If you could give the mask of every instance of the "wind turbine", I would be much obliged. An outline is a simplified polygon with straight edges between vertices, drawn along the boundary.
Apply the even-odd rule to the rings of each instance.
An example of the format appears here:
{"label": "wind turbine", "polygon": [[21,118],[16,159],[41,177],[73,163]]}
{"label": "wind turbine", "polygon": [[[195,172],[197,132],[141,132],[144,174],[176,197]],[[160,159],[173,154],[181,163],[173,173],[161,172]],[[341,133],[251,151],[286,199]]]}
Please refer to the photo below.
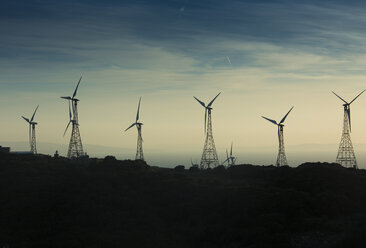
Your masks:
{"label": "wind turbine", "polygon": [[75,158],[80,157],[85,155],[83,148],[79,129],[77,105],[79,101],[80,100],[76,98],[77,91],[82,78],[82,75],[79,80],[72,96],[62,97],[60,98],[68,100],[69,108],[69,121],[66,128],[64,132],[64,136],[65,135],[70,125],[71,123],[72,125],[72,130],[68,151],[68,158]]}
{"label": "wind turbine", "polygon": [[218,166],[219,164],[218,158],[216,150],[212,132],[212,123],[211,118],[212,104],[221,93],[220,91],[219,95],[218,93],[215,98],[206,106],[204,102],[200,101],[199,99],[194,96],[193,96],[205,109],[205,120],[204,124],[205,124],[204,128],[206,137],[203,151],[200,164],[200,168],[203,169],[214,167]]}
{"label": "wind turbine", "polygon": [[29,119],[23,116],[22,117],[25,121],[29,123],[29,136],[30,150],[33,154],[37,154],[36,144],[36,140],[35,127],[38,123],[33,121],[36,113],[39,106],[40,105],[38,105],[35,110],[31,118],[32,119]]}
{"label": "wind turbine", "polygon": [[141,97],[140,97],[138,105],[138,108],[136,117],[136,121],[125,130],[126,131],[133,127],[134,126],[136,126],[138,131],[137,146],[137,150],[135,158],[135,160],[144,160],[142,144],[143,141],[141,131],[143,123],[139,122],[139,113],[140,109]]}
{"label": "wind turbine", "polygon": [[227,148],[226,150],[226,154],[227,158],[223,163],[223,165],[226,161],[228,165],[228,166],[232,166],[235,165],[236,160],[237,158],[232,155],[232,150],[233,144],[232,142],[230,152],[230,156],[229,156]]}
{"label": "wind turbine", "polygon": [[263,116],[262,117],[272,123],[278,126],[278,134],[279,146],[279,150],[276,162],[276,167],[288,165],[285,153],[284,141],[283,134],[283,129],[284,125],[283,124],[285,120],[293,108],[293,106],[281,120],[278,124],[276,121]]}
{"label": "wind turbine", "polygon": [[344,110],[343,130],[336,161],[338,163],[345,167],[349,167],[357,169],[357,162],[353,148],[353,147],[350,135],[351,129],[351,120],[350,105],[366,90],[364,90],[360,93],[351,101],[349,103],[342,98],[334,92],[332,90],[332,93],[338,97],[338,98],[344,102],[343,106]]}
{"label": "wind turbine", "polygon": [[191,160],[191,166],[195,168],[198,168],[199,165],[198,165],[196,160],[196,163],[193,163],[192,158]]}

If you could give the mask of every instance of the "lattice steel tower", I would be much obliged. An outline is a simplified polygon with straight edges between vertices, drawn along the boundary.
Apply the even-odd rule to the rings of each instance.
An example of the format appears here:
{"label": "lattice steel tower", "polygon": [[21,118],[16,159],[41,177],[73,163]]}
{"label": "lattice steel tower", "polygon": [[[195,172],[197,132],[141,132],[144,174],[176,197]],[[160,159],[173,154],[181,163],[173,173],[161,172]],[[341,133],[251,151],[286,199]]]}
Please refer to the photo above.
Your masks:
{"label": "lattice steel tower", "polygon": [[287,160],[285,153],[283,130],[284,125],[283,124],[288,115],[291,111],[294,108],[292,107],[282,119],[279,123],[278,123],[274,120],[267,118],[263,116],[261,116],[265,119],[278,126],[278,134],[279,146],[279,150],[276,162],[276,166],[278,167],[288,165]]}
{"label": "lattice steel tower", "polygon": [[40,105],[38,105],[35,110],[30,120],[29,119],[22,116],[23,119],[29,123],[29,136],[30,150],[33,154],[37,154],[36,142],[36,138],[35,127],[38,123],[37,122],[33,122],[34,117],[39,106]]}
{"label": "lattice steel tower", "polygon": [[344,109],[344,113],[343,128],[341,140],[338,151],[336,161],[336,163],[338,163],[345,167],[357,169],[357,162],[353,148],[353,147],[350,135],[351,129],[350,107],[350,104],[358,98],[365,90],[359,94],[349,103],[347,102],[342,98],[334,92],[332,93],[334,94],[345,103],[343,105]]}
{"label": "lattice steel tower", "polygon": [[142,145],[143,140],[142,137],[142,127],[143,123],[139,122],[138,123],[139,117],[139,112],[141,100],[141,97],[140,97],[138,105],[137,115],[136,116],[136,121],[130,126],[124,131],[126,131],[136,125],[138,131],[137,144],[137,149],[136,153],[135,160],[144,160],[143,150]]}
{"label": "lattice steel tower", "polygon": [[216,99],[220,94],[221,92],[206,106],[205,103],[194,97],[205,109],[205,135],[206,137],[203,151],[200,164],[200,168],[203,169],[212,168],[218,166],[219,164],[218,158],[216,150],[212,132],[212,124],[211,113],[212,109],[211,106]]}
{"label": "lattice steel tower", "polygon": [[283,130],[284,125],[280,124],[279,126],[278,124],[279,134],[278,132],[279,138],[279,150],[276,162],[276,166],[278,167],[281,166],[288,165],[287,160],[285,153],[284,141]]}
{"label": "lattice steel tower", "polygon": [[79,129],[77,105],[79,100],[75,98],[79,85],[81,81],[82,77],[80,77],[80,78],[74,92],[72,97],[68,96],[69,97],[60,97],[67,100],[68,100],[69,106],[69,123],[68,123],[64,133],[65,136],[67,130],[68,130],[69,125],[72,124],[72,129],[71,136],[69,144],[67,157],[71,159],[73,158],[77,158],[85,155],[83,148]]}

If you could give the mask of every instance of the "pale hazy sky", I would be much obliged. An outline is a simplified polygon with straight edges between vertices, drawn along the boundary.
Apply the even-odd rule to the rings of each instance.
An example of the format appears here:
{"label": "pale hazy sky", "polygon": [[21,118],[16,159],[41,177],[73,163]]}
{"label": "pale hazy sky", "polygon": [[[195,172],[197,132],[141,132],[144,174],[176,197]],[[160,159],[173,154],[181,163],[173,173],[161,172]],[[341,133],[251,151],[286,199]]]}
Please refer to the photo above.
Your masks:
{"label": "pale hazy sky", "polygon": [[[40,106],[36,117],[38,142],[68,144],[70,133],[61,137],[68,121],[67,102],[59,97],[71,95],[81,74],[83,78],[78,92],[80,129],[83,143],[121,148],[122,155],[126,150],[135,148],[137,133],[135,129],[123,132],[134,120],[139,97],[142,96],[140,117],[143,124],[144,151],[147,159],[149,153],[176,153],[193,154],[197,160],[203,147],[204,109],[193,99],[193,95],[207,103],[219,92],[223,92],[213,105],[213,132],[220,159],[233,140],[238,153],[248,151],[259,152],[264,147],[273,147],[273,161],[275,159],[278,142],[275,126],[262,119],[261,114],[279,121],[291,106],[295,106],[285,123],[285,145],[291,147],[307,144],[330,145],[336,149],[329,156],[335,158],[342,129],[343,109],[341,101],[331,94],[332,89],[349,101],[366,87],[366,29],[365,4],[360,1],[229,1],[210,0],[196,1],[100,1],[3,1],[0,10],[0,114],[2,118],[0,134],[0,142],[28,141],[28,128],[21,115],[30,116],[38,103]],[[358,158],[357,144],[366,143],[366,94],[352,104],[352,138]],[[286,149],[289,162],[291,149]],[[303,157],[300,148],[296,156]]]}

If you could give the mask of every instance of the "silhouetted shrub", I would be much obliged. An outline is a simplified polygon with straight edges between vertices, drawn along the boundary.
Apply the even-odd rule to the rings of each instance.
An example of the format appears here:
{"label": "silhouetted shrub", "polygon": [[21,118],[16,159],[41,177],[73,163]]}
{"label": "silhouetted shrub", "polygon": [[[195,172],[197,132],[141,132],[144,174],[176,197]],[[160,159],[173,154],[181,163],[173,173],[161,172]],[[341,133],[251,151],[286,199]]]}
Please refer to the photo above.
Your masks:
{"label": "silhouetted shrub", "polygon": [[174,170],[179,171],[184,171],[185,170],[185,166],[183,165],[177,165],[174,169]]}
{"label": "silhouetted shrub", "polygon": [[104,159],[104,162],[108,162],[106,163],[110,162],[114,162],[118,160],[113,156],[109,155],[110,156],[106,156]]}

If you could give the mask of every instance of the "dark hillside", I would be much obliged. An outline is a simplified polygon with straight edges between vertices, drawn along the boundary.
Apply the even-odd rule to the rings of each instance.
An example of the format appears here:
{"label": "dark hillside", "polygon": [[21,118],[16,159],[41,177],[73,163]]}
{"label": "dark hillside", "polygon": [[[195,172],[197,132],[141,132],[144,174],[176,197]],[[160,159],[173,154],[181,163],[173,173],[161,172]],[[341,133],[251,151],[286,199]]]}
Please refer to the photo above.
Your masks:
{"label": "dark hillside", "polygon": [[36,157],[7,154],[1,155],[0,178],[0,243],[8,244],[10,248],[21,247],[201,247],[365,247],[366,215],[366,172],[362,170],[355,171],[343,168],[336,164],[303,164],[296,168],[264,166],[241,165],[226,169],[220,168],[204,171],[176,170],[147,166],[143,161],[118,161],[111,157],[101,160],[93,159],[88,165],[71,163],[65,159],[56,159],[45,156]]}

